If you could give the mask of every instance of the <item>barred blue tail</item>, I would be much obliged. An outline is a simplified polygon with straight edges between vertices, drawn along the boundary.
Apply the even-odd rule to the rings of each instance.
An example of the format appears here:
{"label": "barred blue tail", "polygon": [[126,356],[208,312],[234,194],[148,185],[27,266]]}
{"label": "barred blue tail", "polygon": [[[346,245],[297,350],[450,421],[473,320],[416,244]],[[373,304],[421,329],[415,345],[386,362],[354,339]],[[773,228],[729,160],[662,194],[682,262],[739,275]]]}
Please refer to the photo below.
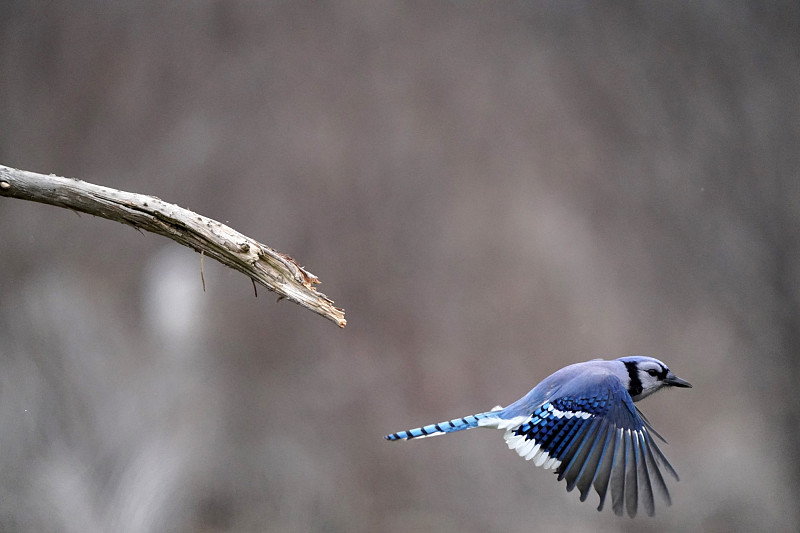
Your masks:
{"label": "barred blue tail", "polygon": [[484,425],[479,421],[498,417],[496,412],[485,412],[434,424],[386,435],[384,438],[391,441],[432,436],[474,428]]}

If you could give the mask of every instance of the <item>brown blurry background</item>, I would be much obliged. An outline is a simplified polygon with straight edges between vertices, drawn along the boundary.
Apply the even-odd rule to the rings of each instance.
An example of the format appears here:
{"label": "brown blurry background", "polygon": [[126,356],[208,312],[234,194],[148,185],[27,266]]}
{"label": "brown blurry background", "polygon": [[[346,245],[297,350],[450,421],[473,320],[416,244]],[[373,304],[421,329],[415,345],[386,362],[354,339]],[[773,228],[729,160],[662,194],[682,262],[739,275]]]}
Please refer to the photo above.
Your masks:
{"label": "brown blurry background", "polygon": [[[292,256],[324,281],[320,289],[348,311],[346,330],[262,290],[256,300],[249,279],[206,260],[203,293],[197,255],[161,237],[50,206],[0,198],[0,532],[272,532],[795,531],[798,519],[800,398],[795,387],[800,371],[800,9],[790,1],[744,7],[727,2],[615,4],[583,3],[204,2],[4,1],[0,7],[0,165],[72,177],[163,198],[221,221]],[[672,488],[674,505],[634,520],[596,512],[597,495],[582,503],[551,475],[507,451],[500,432],[474,431],[422,441],[387,443],[383,434],[509,404],[554,370],[573,362],[633,353],[658,356],[695,388],[662,393],[639,405],[670,443],[664,450],[682,477]]]}

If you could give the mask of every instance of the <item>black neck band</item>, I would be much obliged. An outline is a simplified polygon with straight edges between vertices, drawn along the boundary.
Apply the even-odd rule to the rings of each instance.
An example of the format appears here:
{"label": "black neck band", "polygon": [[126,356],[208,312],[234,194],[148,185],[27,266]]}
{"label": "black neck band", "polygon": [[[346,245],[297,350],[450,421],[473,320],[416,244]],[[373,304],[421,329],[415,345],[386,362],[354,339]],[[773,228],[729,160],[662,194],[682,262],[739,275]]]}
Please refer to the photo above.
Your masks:
{"label": "black neck band", "polygon": [[630,381],[628,391],[631,397],[635,397],[641,394],[643,390],[642,384],[638,374],[637,363],[630,361],[624,362],[624,363],[629,375]]}

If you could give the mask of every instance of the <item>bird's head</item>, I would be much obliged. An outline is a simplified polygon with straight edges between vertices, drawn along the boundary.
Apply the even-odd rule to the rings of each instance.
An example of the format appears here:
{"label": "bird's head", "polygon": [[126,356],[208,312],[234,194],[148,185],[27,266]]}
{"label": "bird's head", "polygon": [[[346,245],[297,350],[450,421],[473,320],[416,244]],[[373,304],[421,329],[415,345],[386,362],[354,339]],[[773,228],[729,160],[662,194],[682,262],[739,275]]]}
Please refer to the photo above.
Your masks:
{"label": "bird's head", "polygon": [[638,401],[665,387],[676,387],[691,388],[692,386],[689,382],[676,376],[664,363],[655,358],[644,356],[628,356],[617,359],[625,365],[629,377],[628,391],[633,401]]}

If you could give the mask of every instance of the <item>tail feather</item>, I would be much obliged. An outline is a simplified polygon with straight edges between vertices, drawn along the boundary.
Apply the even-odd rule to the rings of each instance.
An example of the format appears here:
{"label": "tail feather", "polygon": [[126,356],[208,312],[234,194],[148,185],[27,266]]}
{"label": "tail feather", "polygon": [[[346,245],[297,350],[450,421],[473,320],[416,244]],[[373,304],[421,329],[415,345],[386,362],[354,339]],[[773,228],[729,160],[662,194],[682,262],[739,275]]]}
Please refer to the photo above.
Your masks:
{"label": "tail feather", "polygon": [[497,418],[496,412],[486,412],[477,414],[416,428],[387,435],[384,438],[390,441],[427,437],[479,427],[487,424],[482,420]]}

